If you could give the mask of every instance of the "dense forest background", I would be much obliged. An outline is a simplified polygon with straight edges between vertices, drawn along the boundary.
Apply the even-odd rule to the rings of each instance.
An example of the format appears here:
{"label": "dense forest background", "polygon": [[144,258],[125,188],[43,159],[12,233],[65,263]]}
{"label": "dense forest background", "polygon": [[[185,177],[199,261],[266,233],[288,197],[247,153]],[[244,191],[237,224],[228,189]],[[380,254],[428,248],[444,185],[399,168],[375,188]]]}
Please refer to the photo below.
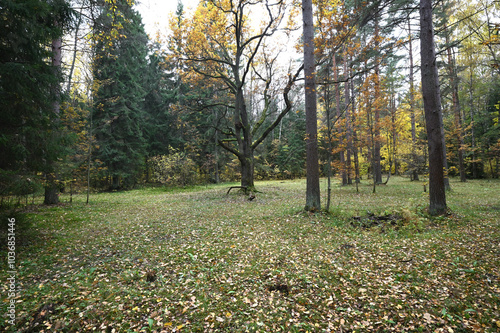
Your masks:
{"label": "dense forest background", "polygon": [[[305,176],[306,134],[303,69],[300,6],[296,1],[252,1],[202,0],[194,11],[185,11],[181,0],[168,22],[163,22],[169,33],[147,36],[141,17],[132,0],[0,0],[0,192],[2,202],[45,192],[45,203],[57,203],[59,191],[114,190],[129,189],[143,183],[183,186],[214,182],[269,179],[287,179]],[[405,175],[412,180],[425,179],[429,168],[420,80],[418,3],[411,0],[316,0],[314,8],[320,169],[323,176],[338,176],[344,186],[369,177],[375,184],[388,181],[390,175]],[[433,2],[434,24],[445,135],[447,175],[466,179],[500,177],[500,2],[491,0],[455,1],[443,0]]]}

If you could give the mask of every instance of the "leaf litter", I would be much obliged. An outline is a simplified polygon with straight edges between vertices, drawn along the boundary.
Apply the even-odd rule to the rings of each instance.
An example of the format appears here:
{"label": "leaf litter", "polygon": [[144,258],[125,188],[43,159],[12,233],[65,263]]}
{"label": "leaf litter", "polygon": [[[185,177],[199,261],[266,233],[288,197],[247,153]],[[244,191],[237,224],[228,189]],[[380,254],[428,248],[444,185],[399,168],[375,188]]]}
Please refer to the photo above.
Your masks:
{"label": "leaf litter", "polygon": [[[402,216],[395,220],[355,218],[360,197],[350,189],[339,188],[337,196],[350,203],[341,214],[296,214],[302,204],[303,182],[260,183],[260,193],[252,202],[237,194],[224,196],[224,188],[204,189],[187,193],[163,192],[151,189],[122,193],[98,195],[91,206],[80,204],[53,209],[42,207],[27,216],[32,222],[31,238],[44,238],[46,242],[36,242],[19,250],[18,279],[21,288],[16,305],[18,321],[12,331],[50,332],[54,330],[120,332],[132,331],[157,332],[320,332],[373,331],[494,332],[500,329],[499,270],[500,245],[498,212],[490,210],[471,214],[456,200],[453,215],[436,219],[427,218],[418,207],[424,206],[425,198],[417,199],[412,207],[402,205],[384,206],[384,193],[378,194],[366,211],[378,206],[381,210],[366,217]],[[411,209],[412,217],[404,219],[401,209]],[[493,199],[485,196],[478,199],[487,204]],[[405,193],[390,194],[403,200]]]}

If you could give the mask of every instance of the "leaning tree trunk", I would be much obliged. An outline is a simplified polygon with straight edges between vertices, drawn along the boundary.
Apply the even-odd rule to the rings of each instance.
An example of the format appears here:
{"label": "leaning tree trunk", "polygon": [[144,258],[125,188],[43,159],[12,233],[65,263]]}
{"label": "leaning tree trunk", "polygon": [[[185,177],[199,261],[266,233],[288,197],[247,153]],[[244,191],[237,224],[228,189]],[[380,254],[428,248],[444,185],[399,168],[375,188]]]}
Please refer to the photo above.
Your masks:
{"label": "leaning tree trunk", "polygon": [[321,209],[320,200],[319,171],[317,136],[317,106],[315,76],[314,41],[313,8],[311,0],[302,0],[303,20],[304,50],[305,98],[306,122],[306,166],[307,178],[305,211],[315,211]]}
{"label": "leaning tree trunk", "polygon": [[434,34],[432,18],[432,0],[420,0],[421,51],[421,62],[422,90],[428,140],[429,162],[429,194],[430,198],[429,213],[432,215],[437,215],[445,213],[447,209],[444,178],[444,155],[441,106],[441,102],[434,39]]}

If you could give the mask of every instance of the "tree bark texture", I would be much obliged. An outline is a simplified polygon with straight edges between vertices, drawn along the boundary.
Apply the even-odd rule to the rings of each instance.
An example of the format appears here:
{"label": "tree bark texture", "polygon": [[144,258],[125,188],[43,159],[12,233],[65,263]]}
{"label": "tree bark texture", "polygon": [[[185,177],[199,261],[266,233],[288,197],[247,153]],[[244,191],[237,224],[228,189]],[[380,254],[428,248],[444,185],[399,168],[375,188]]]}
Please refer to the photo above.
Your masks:
{"label": "tree bark texture", "polygon": [[319,171],[317,135],[317,102],[315,76],[314,41],[313,11],[312,4],[312,0],[302,0],[303,22],[304,50],[305,98],[306,124],[306,168],[307,178],[305,211],[315,211],[321,209],[320,200]]}
{"label": "tree bark texture", "polygon": [[437,215],[445,213],[447,209],[444,178],[444,155],[441,106],[441,100],[440,93],[434,41],[434,34],[432,18],[432,0],[420,0],[420,7],[421,45],[421,64],[422,90],[427,131],[428,140],[429,162],[429,192],[430,200],[429,211],[431,215]]}

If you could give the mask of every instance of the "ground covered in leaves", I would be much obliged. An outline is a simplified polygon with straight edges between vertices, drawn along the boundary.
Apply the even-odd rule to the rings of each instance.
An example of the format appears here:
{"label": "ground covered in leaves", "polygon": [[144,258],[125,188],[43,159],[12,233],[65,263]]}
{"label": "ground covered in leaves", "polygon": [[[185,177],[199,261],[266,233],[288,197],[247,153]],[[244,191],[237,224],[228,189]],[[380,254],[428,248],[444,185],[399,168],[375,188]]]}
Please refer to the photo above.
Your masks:
{"label": "ground covered in leaves", "polygon": [[[387,186],[379,186],[375,195],[369,185],[362,185],[358,194],[354,187],[338,187],[333,190],[331,214],[308,214],[301,212],[305,199],[305,181],[257,182],[258,193],[252,202],[235,191],[226,196],[228,184],[184,190],[150,188],[119,193],[96,194],[92,196],[90,205],[85,205],[85,195],[74,197],[73,203],[53,207],[35,206],[17,214],[16,247],[17,283],[20,289],[16,299],[16,325],[11,327],[3,316],[0,328],[12,331],[35,332],[135,332],[385,332],[496,332],[500,330],[500,181],[452,182],[453,191],[448,193],[449,215],[431,219],[424,213],[428,198],[421,183],[393,177]],[[3,245],[1,270],[3,307],[7,307],[7,254]],[[5,242],[7,226],[2,226],[2,242]]]}

